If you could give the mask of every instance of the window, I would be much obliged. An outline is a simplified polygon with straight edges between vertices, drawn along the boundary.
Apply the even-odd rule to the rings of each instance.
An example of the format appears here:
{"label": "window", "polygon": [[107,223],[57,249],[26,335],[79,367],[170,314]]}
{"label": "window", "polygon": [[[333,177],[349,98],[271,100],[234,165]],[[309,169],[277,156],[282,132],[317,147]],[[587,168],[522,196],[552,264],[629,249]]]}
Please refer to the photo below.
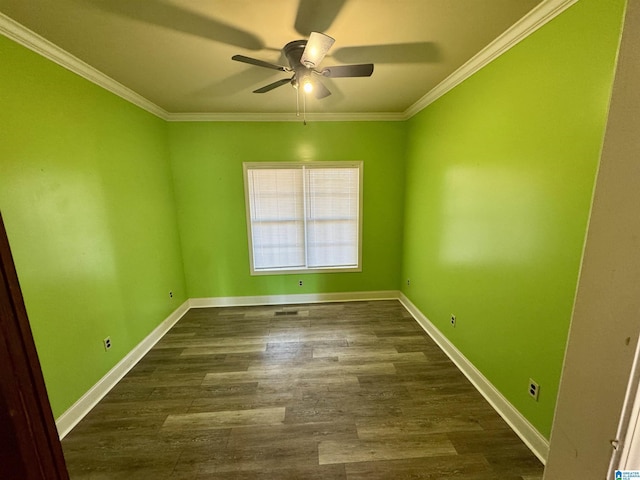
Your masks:
{"label": "window", "polygon": [[245,188],[251,269],[251,274],[315,271],[361,271],[361,196],[362,162],[306,162],[302,163],[244,163]]}

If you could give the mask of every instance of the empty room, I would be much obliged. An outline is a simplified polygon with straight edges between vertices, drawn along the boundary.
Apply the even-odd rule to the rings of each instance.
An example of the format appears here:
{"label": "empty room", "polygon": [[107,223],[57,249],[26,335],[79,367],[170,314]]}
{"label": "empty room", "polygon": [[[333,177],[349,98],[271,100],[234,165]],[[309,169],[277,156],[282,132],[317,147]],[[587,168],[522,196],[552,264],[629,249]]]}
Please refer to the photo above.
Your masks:
{"label": "empty room", "polygon": [[0,210],[6,236],[2,239],[2,425],[0,477],[62,479],[507,479],[614,478],[614,473],[640,470],[640,449],[632,432],[640,417],[637,358],[640,267],[640,203],[638,143],[640,2],[636,0],[58,0],[0,0]]}

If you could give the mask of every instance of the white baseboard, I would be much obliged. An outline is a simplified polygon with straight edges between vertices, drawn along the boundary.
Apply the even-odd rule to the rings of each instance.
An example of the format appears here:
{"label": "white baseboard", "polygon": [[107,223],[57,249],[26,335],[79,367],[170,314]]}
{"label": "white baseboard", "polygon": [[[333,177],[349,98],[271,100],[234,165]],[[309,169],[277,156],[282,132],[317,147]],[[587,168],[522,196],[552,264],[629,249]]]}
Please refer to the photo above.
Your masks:
{"label": "white baseboard", "polygon": [[302,294],[258,296],[224,297],[188,299],[146,337],[79,399],[55,421],[60,439],[64,438],[92,409],[144,356],[182,317],[191,308],[234,306],[267,305],[306,303],[316,303],[342,301],[352,301],[398,299],[400,292],[396,290],[388,291],[357,292],[316,294]]}
{"label": "white baseboard", "polygon": [[189,300],[189,307],[196,308],[238,306],[272,305],[338,302],[399,299],[400,292],[396,290],[382,291],[347,292],[329,293],[295,294],[256,296],[222,297],[200,298],[193,298]]}
{"label": "white baseboard", "polygon": [[484,397],[544,465],[547,461],[549,449],[549,441],[511,404],[491,383],[427,318],[404,294],[400,293],[399,300],[407,309],[426,332],[430,336]]}
{"label": "white baseboard", "polygon": [[186,301],[173,312],[104,376],[55,421],[60,439],[64,438],[89,412],[144,356],[180,319],[189,309],[188,301]]}
{"label": "white baseboard", "polygon": [[259,296],[193,298],[186,301],[170,315],[76,402],[55,421],[60,438],[64,438],[84,417],[182,317],[190,308],[265,305],[337,302],[378,300],[399,300],[426,332],[439,346],[539,459],[545,465],[548,455],[549,443],[495,387],[489,381],[427,318],[404,294],[396,290],[386,291],[352,292],[315,294],[294,294]]}

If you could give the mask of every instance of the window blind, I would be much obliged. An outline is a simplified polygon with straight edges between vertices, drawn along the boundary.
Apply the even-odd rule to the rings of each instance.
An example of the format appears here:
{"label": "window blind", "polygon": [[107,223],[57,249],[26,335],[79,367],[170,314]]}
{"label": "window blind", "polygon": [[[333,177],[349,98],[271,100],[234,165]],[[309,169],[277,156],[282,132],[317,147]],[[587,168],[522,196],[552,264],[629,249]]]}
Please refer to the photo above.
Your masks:
{"label": "window blind", "polygon": [[304,170],[307,184],[306,207],[307,241],[307,266],[312,267],[323,267],[356,266],[358,262],[358,225],[359,173],[357,168],[313,168]]}
{"label": "window blind", "polygon": [[304,215],[302,171],[294,169],[253,169],[249,172],[249,182],[251,218],[251,228],[253,248],[253,260],[255,269],[275,268],[299,268],[305,266],[304,231]]}
{"label": "window blind", "polygon": [[361,164],[345,166],[333,164],[329,168],[319,162],[315,164],[283,164],[276,167],[260,164],[245,164],[245,173],[248,207],[249,240],[251,248],[252,268],[253,272],[329,269],[358,269],[360,256],[360,192]]}

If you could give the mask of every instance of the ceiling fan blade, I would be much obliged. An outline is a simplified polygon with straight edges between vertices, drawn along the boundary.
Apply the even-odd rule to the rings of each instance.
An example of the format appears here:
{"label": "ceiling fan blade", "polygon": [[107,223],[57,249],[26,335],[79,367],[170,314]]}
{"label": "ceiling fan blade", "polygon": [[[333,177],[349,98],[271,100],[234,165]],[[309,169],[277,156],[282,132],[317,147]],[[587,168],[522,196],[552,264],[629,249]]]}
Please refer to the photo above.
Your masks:
{"label": "ceiling fan blade", "polygon": [[276,88],[291,82],[292,79],[289,78],[285,78],[272,83],[253,91],[253,93],[265,93],[270,91]]}
{"label": "ceiling fan blade", "polygon": [[318,80],[314,79],[312,83],[313,83],[313,92],[314,96],[318,99],[322,99],[330,95],[331,95],[331,91],[322,83]]}
{"label": "ceiling fan blade", "polygon": [[135,21],[157,26],[212,40],[250,50],[259,50],[264,48],[264,43],[258,37],[253,34],[204,15],[195,13],[186,8],[166,2],[143,0],[85,0],[90,4],[99,9],[115,15],[131,19]]}
{"label": "ceiling fan blade", "polygon": [[308,36],[314,31],[327,31],[341,10],[346,0],[299,0],[298,10],[294,26],[296,31],[303,36]]}
{"label": "ceiling fan blade", "polygon": [[332,52],[332,57],[342,62],[347,63],[356,62],[364,60],[376,63],[431,63],[440,61],[442,58],[441,48],[434,42],[415,42],[410,43],[374,45],[362,46],[344,47],[337,49]]}
{"label": "ceiling fan blade", "polygon": [[313,68],[319,65],[335,41],[332,37],[318,32],[312,32],[301,57],[300,62],[304,65],[310,68]]}
{"label": "ceiling fan blade", "polygon": [[355,65],[344,65],[327,67],[320,72],[324,76],[332,78],[347,77],[367,77],[372,75],[374,68],[374,64],[359,64]]}
{"label": "ceiling fan blade", "polygon": [[232,60],[258,66],[268,68],[285,72],[290,70],[286,68],[286,67],[274,64],[264,61],[250,57],[242,55],[233,55]]}

